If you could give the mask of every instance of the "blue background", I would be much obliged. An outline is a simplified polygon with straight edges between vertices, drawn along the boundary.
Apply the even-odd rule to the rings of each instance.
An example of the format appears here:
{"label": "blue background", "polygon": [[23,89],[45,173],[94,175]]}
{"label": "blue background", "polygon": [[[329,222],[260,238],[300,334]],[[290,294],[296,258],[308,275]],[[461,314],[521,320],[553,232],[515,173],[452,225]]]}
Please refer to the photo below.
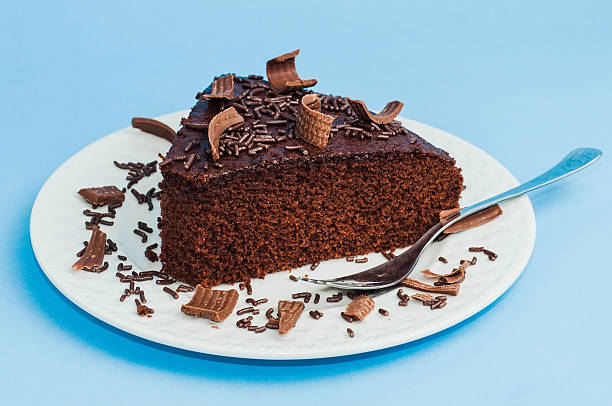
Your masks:
{"label": "blue background", "polygon": [[[612,357],[609,295],[612,187],[609,154],[612,150],[612,8],[609,2],[435,2],[374,4],[379,2],[308,2],[296,7],[286,0],[256,7],[252,2],[78,2],[4,2],[0,7],[0,110],[2,129],[0,224],[0,326],[0,395],[2,404],[173,404],[177,401],[232,404],[250,399],[271,404],[371,403],[377,401],[470,404],[608,404]],[[374,109],[395,98],[405,101],[403,115],[449,131],[486,150],[523,181],[549,167],[575,146],[592,146],[604,149],[604,159],[583,173],[531,196],[537,219],[537,239],[534,254],[523,275],[500,300],[470,320],[427,339],[371,355],[315,362],[261,363],[192,355],[158,348],[117,333],[75,309],[52,288],[41,272],[31,250],[28,232],[29,215],[34,198],[47,177],[67,158],[93,141],[128,124],[131,116],[154,116],[190,107],[195,93],[221,72],[263,73],[266,59],[299,47],[303,50],[297,62],[302,77],[319,79],[317,90],[362,98]]]}

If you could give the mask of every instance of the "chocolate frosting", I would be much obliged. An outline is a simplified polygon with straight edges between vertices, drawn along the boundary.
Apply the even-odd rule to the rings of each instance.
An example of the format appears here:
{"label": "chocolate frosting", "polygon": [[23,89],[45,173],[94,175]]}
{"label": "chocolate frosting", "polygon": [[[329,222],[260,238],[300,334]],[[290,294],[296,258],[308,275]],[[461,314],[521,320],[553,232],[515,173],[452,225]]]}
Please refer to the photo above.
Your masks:
{"label": "chocolate frosting", "polygon": [[[242,169],[273,166],[292,161],[324,160],[349,155],[367,157],[381,152],[386,153],[393,151],[436,155],[454,163],[453,159],[445,151],[435,147],[414,133],[406,129],[404,134],[377,139],[375,131],[373,138],[348,137],[337,133],[331,136],[325,148],[318,148],[298,138],[290,138],[270,145],[269,149],[261,151],[254,155],[250,155],[245,152],[237,156],[222,156],[218,162],[220,167],[214,165],[210,154],[206,128],[214,116],[223,110],[236,104],[236,98],[254,85],[260,85],[269,88],[268,82],[262,79],[250,79],[235,77],[234,92],[235,97],[233,101],[208,99],[202,96],[211,92],[211,86],[197,95],[198,99],[187,120],[191,125],[183,125],[165,158],[176,160],[164,166],[164,173],[180,173],[189,178],[197,178],[204,180]],[[354,117],[347,115],[345,111],[332,111],[328,110],[324,113],[334,117],[333,127],[341,126]],[[199,155],[187,171],[183,163],[185,147],[195,144],[200,146],[189,151]],[[281,96],[292,95],[292,100],[299,100],[305,95],[313,92],[305,90],[297,90],[289,93],[277,94]],[[287,146],[300,146],[302,150],[307,152],[301,154],[285,148]],[[274,131],[281,129],[292,131],[287,125],[267,126]],[[252,126],[255,117],[245,117],[244,126]],[[279,119],[284,119],[293,114],[286,110]],[[244,111],[237,110],[242,116]],[[355,122],[348,125],[354,126]]]}

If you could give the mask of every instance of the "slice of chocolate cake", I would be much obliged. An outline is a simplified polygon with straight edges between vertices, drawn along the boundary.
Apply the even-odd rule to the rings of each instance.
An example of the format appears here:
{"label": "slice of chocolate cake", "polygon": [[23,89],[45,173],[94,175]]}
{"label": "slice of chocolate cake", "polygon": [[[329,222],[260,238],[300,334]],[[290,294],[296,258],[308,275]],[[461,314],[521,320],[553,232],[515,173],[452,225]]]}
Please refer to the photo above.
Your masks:
{"label": "slice of chocolate cake", "polygon": [[[197,96],[198,101],[183,125],[164,161],[160,165],[163,176],[160,225],[162,242],[161,258],[164,270],[180,280],[195,285],[212,286],[222,283],[231,283],[332,258],[358,255],[408,246],[438,220],[440,211],[457,207],[463,180],[453,158],[382,114],[372,116],[388,123],[377,123],[353,111],[351,101],[342,97],[319,94],[302,89],[272,87],[270,82],[253,75],[246,78],[225,76]],[[287,83],[311,85],[314,80],[304,81],[298,79]],[[304,135],[306,130],[317,136],[315,141]],[[325,132],[326,121],[332,126]]]}

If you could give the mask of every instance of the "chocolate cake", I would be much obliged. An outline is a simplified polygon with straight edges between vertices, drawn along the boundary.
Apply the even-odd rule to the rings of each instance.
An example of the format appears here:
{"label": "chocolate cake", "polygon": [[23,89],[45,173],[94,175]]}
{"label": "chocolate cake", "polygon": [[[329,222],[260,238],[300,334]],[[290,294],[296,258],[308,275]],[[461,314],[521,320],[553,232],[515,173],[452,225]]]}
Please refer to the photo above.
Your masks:
{"label": "chocolate cake", "polygon": [[[452,157],[401,126],[401,122],[382,117],[386,124],[380,124],[351,109],[351,100],[343,97],[319,94],[296,86],[312,86],[316,80],[292,80],[293,85],[281,89],[259,76],[239,77],[224,75],[196,96],[197,102],[186,119],[160,167],[163,175],[160,226],[162,243],[161,259],[164,271],[184,282],[208,287],[224,283],[232,283],[333,258],[377,252],[408,246],[439,220],[439,212],[457,207],[463,179]],[[320,145],[299,134],[300,125],[308,131],[318,131],[323,122],[300,122],[304,113],[327,116],[331,126]],[[223,126],[218,120],[230,120]]]}

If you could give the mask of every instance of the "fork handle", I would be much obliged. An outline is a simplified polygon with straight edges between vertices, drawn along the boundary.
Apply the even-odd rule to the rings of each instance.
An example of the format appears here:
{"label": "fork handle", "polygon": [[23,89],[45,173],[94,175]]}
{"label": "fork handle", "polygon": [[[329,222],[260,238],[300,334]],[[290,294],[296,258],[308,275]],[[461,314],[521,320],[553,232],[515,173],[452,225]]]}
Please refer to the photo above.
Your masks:
{"label": "fork handle", "polygon": [[454,218],[445,224],[445,228],[469,215],[499,203],[516,197],[564,178],[590,165],[599,159],[602,155],[602,151],[594,148],[578,148],[570,152],[567,156],[551,169],[538,176],[507,191],[459,210],[459,215]]}

